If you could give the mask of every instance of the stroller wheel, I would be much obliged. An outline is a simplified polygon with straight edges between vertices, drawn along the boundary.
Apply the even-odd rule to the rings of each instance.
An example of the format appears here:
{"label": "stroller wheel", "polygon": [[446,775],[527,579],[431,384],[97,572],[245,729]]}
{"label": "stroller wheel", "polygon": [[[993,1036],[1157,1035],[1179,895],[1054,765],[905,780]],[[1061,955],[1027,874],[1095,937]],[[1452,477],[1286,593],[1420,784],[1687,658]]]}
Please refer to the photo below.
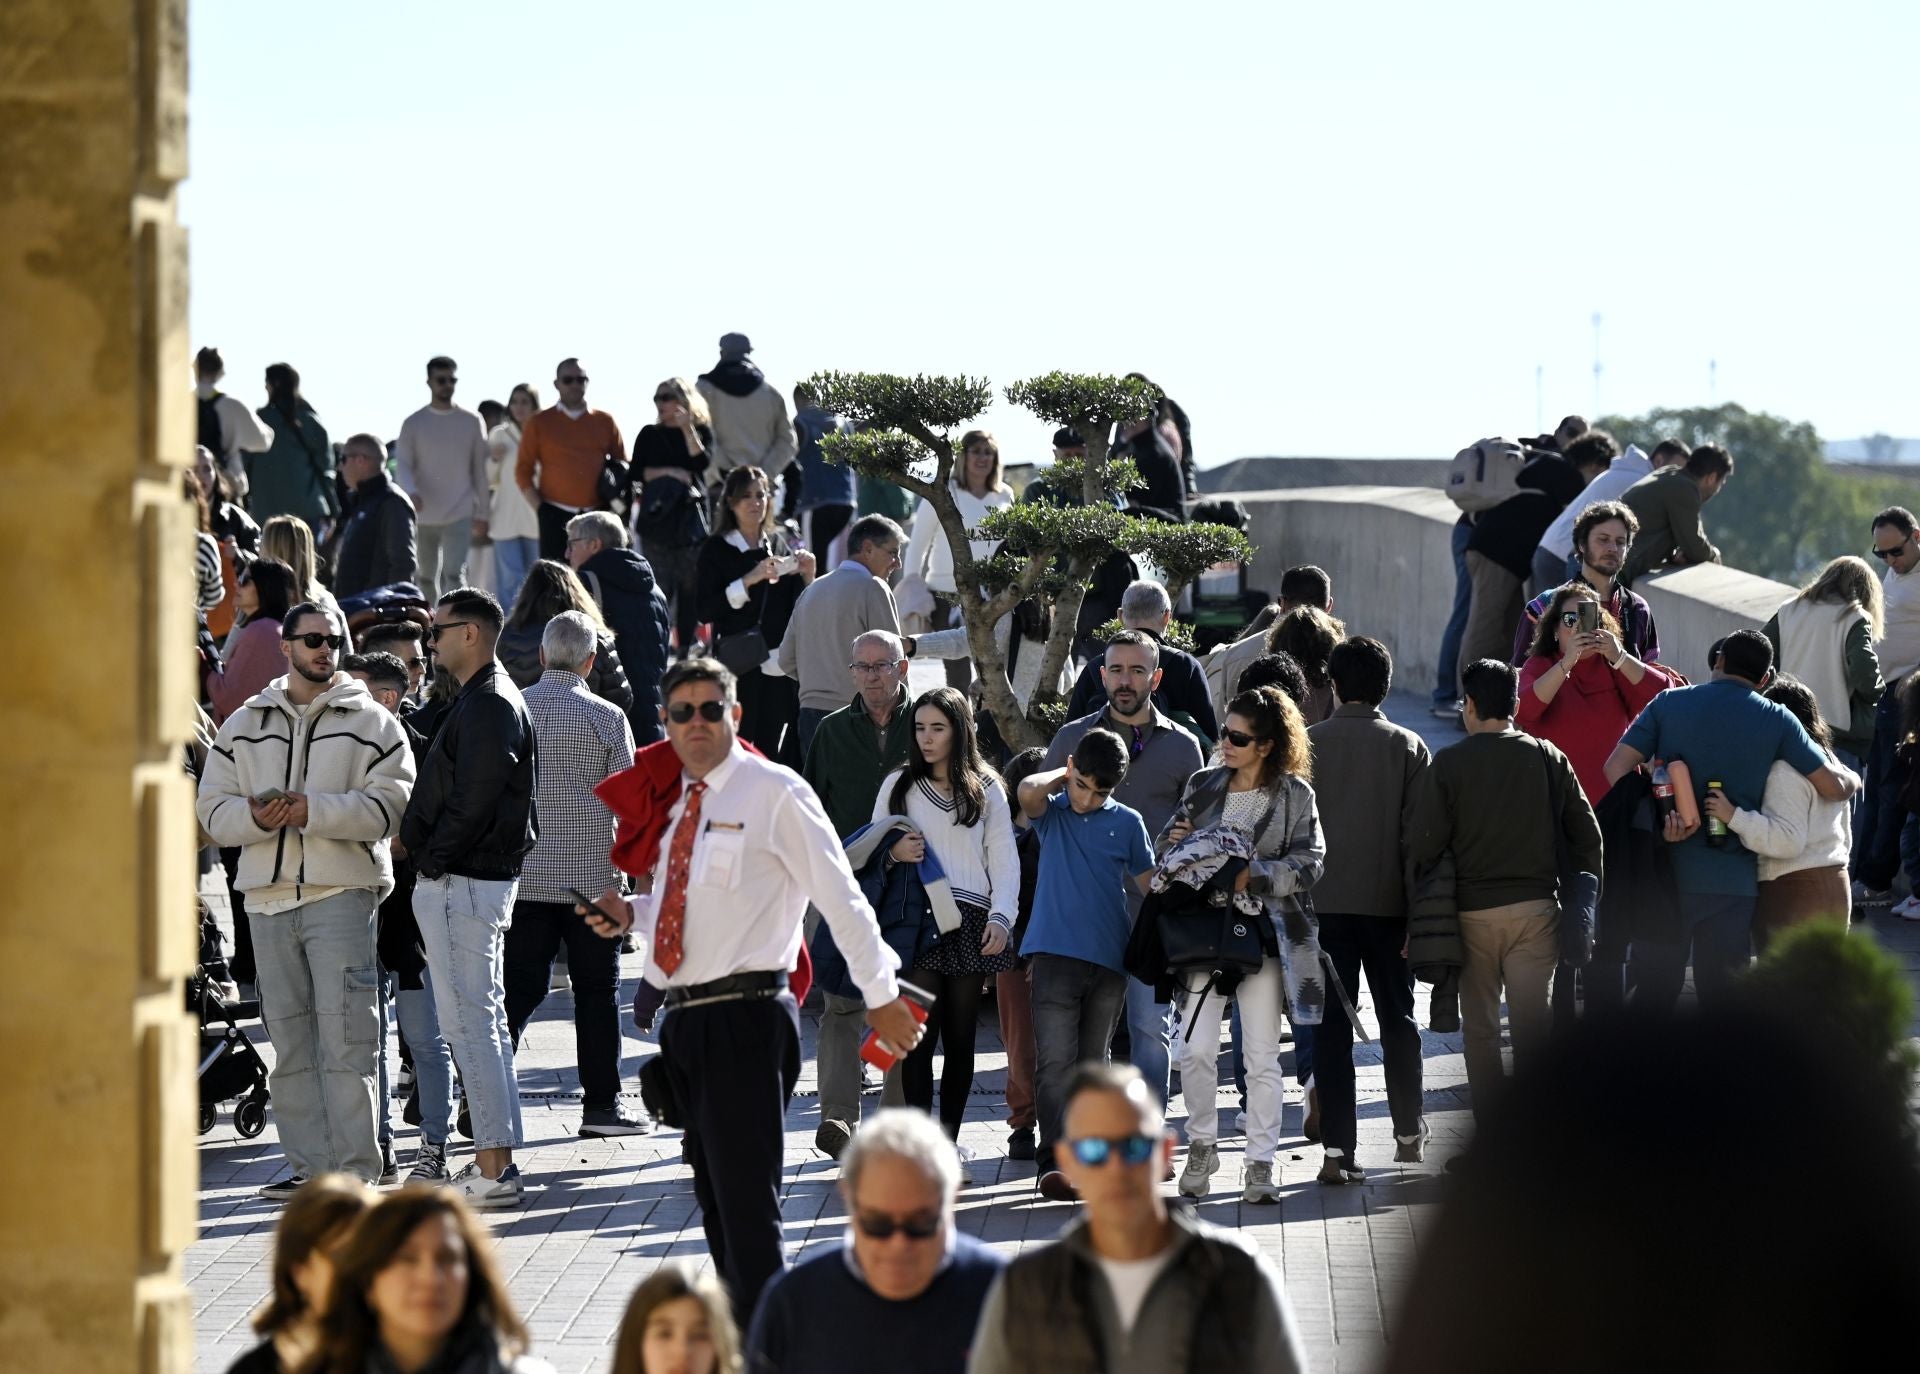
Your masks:
{"label": "stroller wheel", "polygon": [[204,1103],[200,1106],[199,1119],[199,1133],[203,1135],[209,1132],[215,1124],[217,1119],[217,1108],[214,1104]]}
{"label": "stroller wheel", "polygon": [[262,1094],[254,1093],[241,1099],[234,1109],[234,1126],[242,1137],[251,1138],[259,1136],[265,1128],[267,1100]]}

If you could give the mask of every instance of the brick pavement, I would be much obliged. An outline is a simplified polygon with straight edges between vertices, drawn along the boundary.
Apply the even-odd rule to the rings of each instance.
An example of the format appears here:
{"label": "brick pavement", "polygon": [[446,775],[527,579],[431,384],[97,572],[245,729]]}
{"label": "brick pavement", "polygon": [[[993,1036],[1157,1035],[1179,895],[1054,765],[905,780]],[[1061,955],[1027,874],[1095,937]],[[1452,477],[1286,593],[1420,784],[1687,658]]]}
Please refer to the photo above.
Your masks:
{"label": "brick pavement", "polygon": [[[676,1131],[620,1140],[580,1140],[569,995],[552,995],[528,1028],[519,1065],[528,1147],[519,1156],[529,1187],[525,1209],[491,1216],[500,1262],[540,1355],[565,1374],[607,1368],[620,1313],[633,1286],[666,1257],[706,1262],[704,1241]],[[1284,1194],[1278,1207],[1244,1207],[1238,1200],[1242,1141],[1227,1134],[1235,1104],[1230,1080],[1222,1075],[1222,1169],[1200,1215],[1241,1231],[1280,1266],[1316,1371],[1362,1371],[1376,1368],[1397,1298],[1411,1279],[1420,1234],[1440,1197],[1442,1164],[1462,1146],[1470,1127],[1459,1038],[1423,1033],[1426,1113],[1434,1135],[1425,1165],[1395,1166],[1378,1044],[1356,1045],[1361,1160],[1370,1170],[1364,1187],[1324,1188],[1314,1180],[1321,1154],[1300,1135],[1300,1094],[1291,1084],[1276,1172]],[[199,1369],[218,1372],[253,1343],[246,1321],[268,1288],[267,1260],[277,1207],[252,1192],[283,1170],[272,1125],[254,1141],[239,1138],[225,1109],[201,1143],[201,1229],[185,1260],[186,1279],[195,1297]],[[960,1142],[973,1153],[959,1207],[960,1226],[1008,1253],[1049,1239],[1072,1213],[1070,1205],[1043,1203],[1034,1191],[1032,1166],[1009,1163],[1004,1154],[1004,1054],[990,1016],[981,1029],[976,1083]],[[804,1018],[809,1057],[788,1116],[783,1214],[790,1254],[797,1258],[839,1241],[846,1217],[834,1187],[838,1167],[811,1146],[819,1115],[811,1054],[815,1019]],[[1880,913],[1871,924],[1920,981],[1920,930]],[[1440,745],[1452,736],[1409,702],[1393,713]],[[658,1047],[627,1028],[622,1071],[630,1085],[640,1059]],[[397,1124],[397,1141],[403,1164],[418,1140],[415,1129]],[[631,955],[622,970],[628,992],[639,972]],[[1184,1122],[1184,1103],[1176,1096],[1170,1114],[1176,1127]],[[1373,1029],[1370,1001],[1361,999],[1362,1020]],[[210,894],[225,919],[225,891]]]}

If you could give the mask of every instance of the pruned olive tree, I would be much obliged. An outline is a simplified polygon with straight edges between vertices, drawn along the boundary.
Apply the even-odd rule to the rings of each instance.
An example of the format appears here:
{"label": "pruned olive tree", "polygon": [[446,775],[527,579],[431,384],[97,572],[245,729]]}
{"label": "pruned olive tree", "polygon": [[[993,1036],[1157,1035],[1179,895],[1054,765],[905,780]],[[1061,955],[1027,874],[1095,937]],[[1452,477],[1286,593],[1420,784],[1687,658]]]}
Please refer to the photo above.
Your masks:
{"label": "pruned olive tree", "polygon": [[[1018,749],[1044,744],[1063,703],[1055,686],[1071,654],[1081,602],[1094,571],[1115,551],[1141,555],[1163,571],[1174,598],[1207,567],[1222,560],[1250,558],[1252,548],[1242,534],[1223,525],[1185,525],[1132,517],[1116,507],[1116,496],[1142,484],[1132,460],[1110,458],[1109,436],[1117,427],[1148,417],[1159,394],[1139,379],[1056,372],[1008,386],[1004,397],[1052,426],[1074,426],[1088,441],[1086,459],[1056,463],[1039,478],[1063,501],[1029,501],[993,511],[970,532],[951,488],[961,432],[987,409],[993,390],[985,378],[825,372],[809,381],[824,409],[857,423],[858,432],[825,438],[823,454],[867,476],[894,483],[929,504],[952,551],[956,589],[972,657],[986,703],[1009,746]],[[994,631],[996,624],[1031,596],[1051,605],[1053,614],[1037,689],[1025,714],[1019,708]],[[997,553],[983,561],[972,556],[970,537],[999,540]]]}

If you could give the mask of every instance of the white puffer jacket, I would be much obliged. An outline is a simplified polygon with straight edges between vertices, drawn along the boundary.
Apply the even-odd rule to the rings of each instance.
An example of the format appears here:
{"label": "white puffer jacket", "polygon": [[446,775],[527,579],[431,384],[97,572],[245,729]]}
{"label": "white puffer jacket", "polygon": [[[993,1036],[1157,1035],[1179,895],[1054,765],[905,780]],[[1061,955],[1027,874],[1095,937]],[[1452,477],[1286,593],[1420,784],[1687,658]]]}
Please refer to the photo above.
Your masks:
{"label": "white puffer jacket", "polygon": [[[274,900],[297,899],[300,888],[370,887],[383,899],[395,885],[386,839],[396,832],[414,785],[415,769],[403,725],[375,701],[359,681],[343,673],[304,713],[286,698],[287,678],[276,679],[227,719],[210,749],[195,808],[201,825],[217,845],[242,848],[237,880],[239,890]],[[306,796],[309,822],[303,829],[266,830],[255,824],[248,799],[272,788]]]}

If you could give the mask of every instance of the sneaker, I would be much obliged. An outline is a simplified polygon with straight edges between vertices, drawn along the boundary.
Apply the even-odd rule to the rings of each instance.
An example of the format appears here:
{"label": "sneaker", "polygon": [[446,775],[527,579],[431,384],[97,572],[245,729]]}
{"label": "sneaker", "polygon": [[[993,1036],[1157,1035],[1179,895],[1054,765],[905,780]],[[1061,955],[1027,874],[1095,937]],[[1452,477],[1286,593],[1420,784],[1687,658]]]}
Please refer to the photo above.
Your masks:
{"label": "sneaker", "polygon": [[1007,1152],[1009,1160],[1024,1162],[1031,1162],[1037,1159],[1037,1148],[1035,1130],[1029,1127],[1014,1130],[1010,1134]]}
{"label": "sneaker", "polygon": [[470,1206],[478,1210],[497,1210],[521,1206],[524,1201],[524,1191],[517,1167],[510,1164],[499,1179],[489,1179],[480,1173],[477,1164],[470,1163],[450,1180],[450,1186]]}
{"label": "sneaker", "polygon": [[828,1119],[823,1121],[817,1130],[814,1139],[815,1147],[837,1161],[851,1140],[852,1132],[848,1123],[837,1119]]}
{"label": "sneaker", "polygon": [[397,1160],[392,1143],[389,1141],[381,1144],[381,1169],[378,1183],[384,1186],[398,1183],[400,1176]]}
{"label": "sneaker", "polygon": [[[1338,1186],[1353,1182],[1365,1182],[1365,1173],[1355,1161],[1343,1155],[1329,1151],[1317,1176],[1319,1183]],[[1257,1201],[1249,1195],[1248,1201]]]}
{"label": "sneaker", "polygon": [[617,1101],[609,1106],[589,1106],[584,1108],[582,1122],[578,1132],[581,1137],[631,1136],[649,1134],[655,1127],[645,1112],[624,1101]]}
{"label": "sneaker", "polygon": [[875,1067],[862,1061],[862,1095],[880,1092],[884,1086],[884,1075]]}
{"label": "sneaker", "polygon": [[444,1144],[423,1142],[416,1154],[412,1168],[407,1179],[408,1184],[440,1184],[449,1181],[449,1171],[446,1161]]}
{"label": "sneaker", "polygon": [[1280,1187],[1274,1182],[1272,1162],[1249,1162],[1245,1169],[1242,1203],[1261,1205],[1278,1204],[1281,1196]]}
{"label": "sneaker", "polygon": [[1462,707],[1458,701],[1452,702],[1435,702],[1430,708],[1430,715],[1438,719],[1457,721],[1461,715]]}
{"label": "sneaker", "polygon": [[1920,921],[1920,895],[1908,897],[1892,907],[1891,914],[1902,919],[1910,921]]}
{"label": "sneaker", "polygon": [[1181,1195],[1196,1198],[1205,1197],[1210,1190],[1210,1179],[1219,1167],[1217,1146],[1210,1142],[1194,1142],[1190,1144],[1185,1168],[1179,1179],[1178,1190]]}
{"label": "sneaker", "polygon": [[289,1171],[288,1173],[258,1189],[258,1196],[266,1199],[283,1201],[293,1196],[308,1180],[309,1176],[304,1173]]}
{"label": "sneaker", "polygon": [[1872,889],[1862,882],[1854,881],[1851,892],[1853,905],[1856,909],[1888,907],[1894,902],[1891,890]]}
{"label": "sneaker", "polygon": [[1305,1114],[1302,1127],[1302,1133],[1306,1140],[1312,1143],[1318,1143],[1321,1138],[1321,1116],[1317,1088],[1310,1083],[1306,1089],[1304,1105]]}
{"label": "sneaker", "polygon": [[1395,1163],[1423,1163],[1425,1148],[1429,1135],[1427,1123],[1422,1119],[1418,1132],[1409,1137],[1396,1136]]}
{"label": "sneaker", "polygon": [[1078,1202],[1079,1195],[1064,1173],[1057,1170],[1051,1170],[1039,1176],[1038,1189],[1042,1196],[1050,1201],[1061,1202]]}

